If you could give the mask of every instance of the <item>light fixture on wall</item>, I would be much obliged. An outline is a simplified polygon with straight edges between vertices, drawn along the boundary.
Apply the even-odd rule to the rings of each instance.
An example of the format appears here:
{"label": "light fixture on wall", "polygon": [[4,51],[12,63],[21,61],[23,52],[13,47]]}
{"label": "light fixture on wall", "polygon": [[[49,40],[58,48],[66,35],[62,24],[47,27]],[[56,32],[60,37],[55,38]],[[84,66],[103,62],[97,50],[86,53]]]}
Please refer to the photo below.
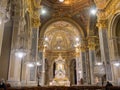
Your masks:
{"label": "light fixture on wall", "polygon": [[96,65],[101,66],[99,65],[103,65],[103,63],[101,62],[96,62]]}
{"label": "light fixture on wall", "polygon": [[36,62],[37,67],[38,66],[41,66],[41,63],[40,62]]}
{"label": "light fixture on wall", "polygon": [[118,67],[119,65],[120,67],[120,63],[117,62],[113,64]]}
{"label": "light fixture on wall", "polygon": [[118,60],[113,60],[113,65],[117,67],[120,66],[120,61]]}
{"label": "light fixture on wall", "polygon": [[31,68],[32,67],[34,67],[34,64],[32,63],[27,63],[27,66]]}
{"label": "light fixture on wall", "polygon": [[27,50],[26,50],[22,48],[18,48],[20,49],[15,49],[15,56],[20,57],[18,58],[22,58],[26,56],[27,54]]}

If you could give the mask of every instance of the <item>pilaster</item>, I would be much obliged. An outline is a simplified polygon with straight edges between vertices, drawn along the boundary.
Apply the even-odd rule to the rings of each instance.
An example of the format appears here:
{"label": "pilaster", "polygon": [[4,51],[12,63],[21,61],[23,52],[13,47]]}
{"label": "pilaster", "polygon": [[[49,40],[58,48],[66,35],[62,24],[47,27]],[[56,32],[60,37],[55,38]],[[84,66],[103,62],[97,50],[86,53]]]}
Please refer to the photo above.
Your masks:
{"label": "pilaster", "polygon": [[105,67],[106,75],[107,80],[111,80],[110,81],[112,80],[112,76],[111,67],[109,53],[108,40],[107,32],[108,34],[107,30],[108,32],[107,28],[108,30],[107,26],[109,25],[107,25],[108,21],[106,20],[101,20],[99,19],[97,24],[99,31],[99,38],[100,42],[101,56],[102,61],[105,63]]}
{"label": "pilaster", "polygon": [[95,37],[94,36],[90,36],[89,38],[88,36],[88,43],[89,53],[89,57],[90,71],[90,77],[91,81],[90,79],[91,82],[89,83],[94,84],[95,81],[94,76],[94,72],[95,58],[95,45],[96,47],[95,41]]}
{"label": "pilaster", "polygon": [[81,78],[83,79],[84,83],[88,83],[88,80],[87,80],[89,76],[88,75],[88,69],[86,55],[86,50],[87,48],[85,42],[82,42],[81,46],[80,44],[80,59],[81,63],[80,61],[82,67],[81,74],[82,72],[82,77]]}

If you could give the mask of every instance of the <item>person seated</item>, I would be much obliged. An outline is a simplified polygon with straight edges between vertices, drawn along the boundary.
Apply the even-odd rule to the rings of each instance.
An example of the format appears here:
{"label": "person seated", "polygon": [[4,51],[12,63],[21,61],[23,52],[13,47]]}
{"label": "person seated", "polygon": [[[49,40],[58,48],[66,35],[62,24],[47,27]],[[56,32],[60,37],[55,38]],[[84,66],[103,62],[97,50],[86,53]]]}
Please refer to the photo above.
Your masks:
{"label": "person seated", "polygon": [[4,79],[1,79],[0,84],[0,88],[4,88],[4,90],[6,90],[6,86],[4,82]]}
{"label": "person seated", "polygon": [[106,87],[106,90],[109,90],[109,87],[113,86],[112,83],[111,84],[108,80],[107,83],[105,87]]}

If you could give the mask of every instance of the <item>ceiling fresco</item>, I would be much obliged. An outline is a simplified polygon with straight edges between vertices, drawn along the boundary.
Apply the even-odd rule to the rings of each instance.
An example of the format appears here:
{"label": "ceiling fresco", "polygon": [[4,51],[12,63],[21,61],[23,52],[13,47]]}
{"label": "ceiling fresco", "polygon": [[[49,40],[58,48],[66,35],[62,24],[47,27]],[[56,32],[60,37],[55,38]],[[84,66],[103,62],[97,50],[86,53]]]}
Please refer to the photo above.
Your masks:
{"label": "ceiling fresco", "polygon": [[80,33],[78,29],[73,25],[70,23],[63,21],[58,21],[56,22],[55,22],[49,25],[45,31],[46,31],[44,35],[45,38],[47,38],[47,40],[45,40],[45,44],[47,44],[48,48],[48,49],[53,50],[68,50],[74,48],[74,44],[76,43],[76,38],[79,38],[80,37]]}
{"label": "ceiling fresco", "polygon": [[61,3],[61,2],[58,1],[60,0],[42,0],[41,5],[42,3],[42,7],[47,9],[48,11],[48,15],[44,16],[41,15],[41,22],[43,26],[48,20],[49,20],[53,18],[62,17],[66,17],[71,18],[81,26],[81,27],[85,32],[86,35],[88,33],[84,30],[87,30],[87,26],[89,19],[89,11],[90,7],[94,4],[93,1],[94,0],[65,0],[65,1]]}

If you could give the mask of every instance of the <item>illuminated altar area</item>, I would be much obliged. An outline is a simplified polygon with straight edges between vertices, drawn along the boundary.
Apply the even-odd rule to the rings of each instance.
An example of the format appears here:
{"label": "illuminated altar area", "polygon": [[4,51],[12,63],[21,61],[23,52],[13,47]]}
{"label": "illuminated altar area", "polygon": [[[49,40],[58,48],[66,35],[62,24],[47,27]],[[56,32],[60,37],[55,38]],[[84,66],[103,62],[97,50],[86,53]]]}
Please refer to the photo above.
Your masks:
{"label": "illuminated altar area", "polygon": [[55,76],[52,82],[50,82],[50,85],[55,86],[70,86],[70,82],[66,75],[65,68],[65,61],[59,53],[59,56],[55,61],[56,66],[55,71]]}

